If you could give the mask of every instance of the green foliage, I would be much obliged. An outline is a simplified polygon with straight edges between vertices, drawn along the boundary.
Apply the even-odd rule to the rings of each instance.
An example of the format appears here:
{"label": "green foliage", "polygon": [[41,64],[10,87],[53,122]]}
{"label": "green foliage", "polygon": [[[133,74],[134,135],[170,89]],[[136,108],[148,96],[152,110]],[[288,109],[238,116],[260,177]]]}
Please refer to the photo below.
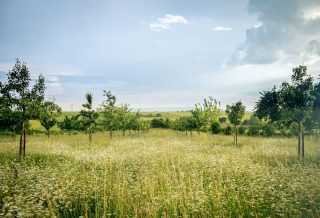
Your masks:
{"label": "green foliage", "polygon": [[232,128],[229,124],[224,130],[224,134],[227,135],[231,135],[232,133]]}
{"label": "green foliage", "polygon": [[262,136],[270,137],[275,135],[275,128],[273,124],[272,123],[268,123],[264,125],[263,124],[261,131]]}
{"label": "green foliage", "polygon": [[50,136],[50,129],[57,124],[57,119],[61,114],[61,108],[53,102],[55,101],[53,100],[49,101],[45,101],[41,107],[40,112],[39,120],[42,126],[46,129],[48,136],[49,138]]}
{"label": "green foliage", "polygon": [[86,93],[85,98],[86,96],[86,103],[82,104],[83,108],[80,112],[79,115],[81,125],[85,132],[88,133],[89,137],[89,141],[91,144],[92,138],[92,133],[94,133],[97,127],[97,122],[99,115],[93,108],[93,95],[90,93]]}
{"label": "green foliage", "polygon": [[209,95],[209,99],[204,99],[204,101],[202,105],[199,103],[195,105],[195,110],[194,108],[191,112],[193,117],[196,122],[195,124],[195,128],[198,132],[207,128],[208,127],[210,127],[213,122],[218,122],[218,119],[221,114],[220,102],[219,102],[215,99],[214,99],[210,96]]}
{"label": "green foliage", "polygon": [[155,118],[151,120],[151,127],[154,128],[170,128],[170,120],[168,118],[166,119],[161,118],[159,119],[160,118]]}
{"label": "green foliage", "polygon": [[256,125],[253,125],[249,126],[247,133],[248,136],[256,136],[260,135],[260,127]]}
{"label": "green foliage", "polygon": [[198,120],[193,116],[183,116],[185,117],[181,117],[173,122],[172,127],[175,130],[186,132],[191,132],[197,130],[198,130]]}
{"label": "green foliage", "polygon": [[69,132],[69,136],[70,135],[72,131],[79,130],[81,130],[81,124],[78,120],[77,117],[79,116],[70,116],[70,118],[67,114],[64,119],[61,121],[57,123],[58,127],[62,130]]}
{"label": "green foliage", "polygon": [[293,73],[291,77],[291,83],[283,82],[279,90],[274,87],[271,91],[261,93],[261,98],[257,103],[255,109],[255,113],[260,119],[264,118],[273,122],[277,122],[279,126],[289,126],[295,123],[298,124],[298,158],[300,158],[300,141],[302,141],[302,158],[304,158],[304,137],[303,137],[306,125],[312,129],[312,123],[317,123],[317,119],[315,119],[318,113],[318,103],[317,98],[319,97],[318,86],[313,84],[313,78],[307,74],[307,67],[302,65],[292,69]]}
{"label": "green foliage", "polygon": [[245,114],[245,106],[241,103],[243,102],[239,101],[234,104],[226,106],[226,113],[231,124],[233,124],[235,126],[240,125],[241,121]]}
{"label": "green foliage", "polygon": [[116,97],[109,91],[104,91],[104,95],[106,98],[101,107],[100,110],[102,116],[102,120],[101,124],[105,130],[110,131],[115,131],[119,129],[119,124],[117,120],[117,116],[116,114],[118,109],[115,104],[116,104]]}
{"label": "green foliage", "polygon": [[234,104],[226,106],[226,113],[231,124],[233,124],[234,128],[234,144],[237,145],[237,126],[240,125],[241,121],[245,114],[245,106],[241,103],[243,102],[239,101]]}
{"label": "green foliage", "polygon": [[247,119],[242,122],[243,125],[259,125],[263,124],[261,122],[257,116],[253,115],[249,117],[251,118],[249,119]]}
{"label": "green foliage", "polygon": [[214,134],[219,134],[221,131],[221,126],[219,122],[213,122],[211,125],[211,133]]}
{"label": "green foliage", "polygon": [[106,99],[101,106],[99,110],[101,114],[102,118],[100,124],[104,130],[109,131],[111,139],[114,131],[122,130],[124,135],[126,130],[131,130],[140,131],[144,132],[150,129],[150,121],[140,119],[142,115],[138,112],[136,113],[132,113],[131,110],[127,104],[116,105],[116,97],[109,91],[104,91],[104,95]]}
{"label": "green foliage", "polygon": [[21,130],[20,151],[20,157],[25,156],[26,144],[26,133],[25,124],[29,122],[29,120],[34,119],[39,119],[40,116],[41,106],[44,100],[45,85],[44,81],[44,77],[40,74],[38,78],[35,82],[33,86],[31,86],[31,79],[29,71],[25,63],[21,63],[17,58],[16,62],[12,70],[9,71],[7,75],[7,82],[3,84],[0,84],[0,94],[1,112],[5,112],[5,115],[2,114],[0,119],[2,125],[5,123],[11,124],[7,126],[15,131],[18,122]]}
{"label": "green foliage", "polygon": [[246,132],[246,128],[244,126],[240,126],[238,129],[238,132],[240,135],[244,135]]}
{"label": "green foliage", "polygon": [[220,116],[219,121],[221,124],[226,123],[227,119],[226,117],[221,117]]}

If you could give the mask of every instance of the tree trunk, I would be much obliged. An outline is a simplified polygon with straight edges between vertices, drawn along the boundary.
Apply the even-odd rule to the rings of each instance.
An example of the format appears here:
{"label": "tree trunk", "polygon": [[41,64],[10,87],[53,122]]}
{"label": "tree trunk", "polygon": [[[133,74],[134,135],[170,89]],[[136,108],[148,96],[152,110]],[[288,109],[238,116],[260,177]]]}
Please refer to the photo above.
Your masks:
{"label": "tree trunk", "polygon": [[21,159],[23,151],[23,133],[24,125],[22,121],[20,124],[21,129],[20,140],[19,155],[19,159]]}
{"label": "tree trunk", "polygon": [[26,130],[24,126],[23,131],[23,136],[24,134],[23,141],[23,157],[25,157],[26,149]]}
{"label": "tree trunk", "polygon": [[235,144],[237,147],[237,126],[235,126]]}
{"label": "tree trunk", "polygon": [[298,136],[298,150],[297,148],[298,152],[298,160],[300,160],[300,151],[301,137],[301,125],[299,122]]}
{"label": "tree trunk", "polygon": [[110,139],[114,138],[113,137],[113,133],[111,129],[109,132]]}
{"label": "tree trunk", "polygon": [[301,134],[303,135],[301,135],[302,139],[301,142],[302,140],[302,159],[304,162],[304,153],[305,155],[304,150],[304,132],[303,130]]}
{"label": "tree trunk", "polygon": [[123,138],[125,135],[125,130],[123,130],[122,132]]}
{"label": "tree trunk", "polygon": [[49,129],[48,131],[47,129],[47,134],[49,140],[51,135],[50,130]]}
{"label": "tree trunk", "polygon": [[91,145],[92,139],[92,132],[89,132],[89,142]]}

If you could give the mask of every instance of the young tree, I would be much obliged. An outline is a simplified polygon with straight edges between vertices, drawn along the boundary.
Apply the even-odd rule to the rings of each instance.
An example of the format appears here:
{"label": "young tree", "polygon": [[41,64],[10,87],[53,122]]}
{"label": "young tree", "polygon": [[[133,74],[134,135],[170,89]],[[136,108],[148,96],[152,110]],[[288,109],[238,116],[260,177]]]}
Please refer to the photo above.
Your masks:
{"label": "young tree", "polygon": [[256,104],[255,110],[255,114],[261,119],[263,118],[268,119],[272,122],[276,122],[284,125],[289,126],[295,122],[298,126],[298,159],[300,159],[300,152],[302,149],[302,157],[304,160],[304,136],[305,126],[309,120],[316,106],[316,95],[314,91],[315,89],[313,82],[313,78],[307,74],[307,70],[306,66],[299,65],[301,66],[292,69],[293,73],[291,79],[291,83],[283,82],[279,90],[274,87],[271,91],[263,92],[259,100]]}
{"label": "young tree", "polygon": [[191,112],[193,117],[195,118],[197,127],[196,128],[196,129],[199,133],[201,129],[206,127],[210,127],[214,122],[218,122],[219,116],[221,115],[221,111],[220,104],[217,100],[213,99],[210,95],[208,99],[204,99],[204,101],[202,105],[200,103],[195,105],[195,109]]}
{"label": "young tree", "polygon": [[40,111],[40,115],[39,120],[42,126],[46,129],[48,138],[50,138],[50,130],[53,126],[57,124],[57,119],[61,114],[61,109],[58,105],[54,103],[54,100],[48,100],[50,101],[45,101],[42,106]]}
{"label": "young tree", "polygon": [[113,131],[115,131],[117,130],[119,125],[117,120],[117,116],[116,114],[118,109],[116,105],[115,106],[116,101],[116,97],[109,91],[105,91],[104,89],[104,95],[107,99],[105,100],[101,106],[100,111],[101,111],[102,119],[101,125],[108,131],[111,139],[113,136]]}
{"label": "young tree", "polygon": [[139,111],[135,113],[130,113],[129,116],[129,121],[127,129],[129,130],[129,134],[131,130],[138,131],[140,130],[140,126],[139,123],[141,115],[140,115]]}
{"label": "young tree", "polygon": [[5,102],[8,114],[11,116],[16,118],[19,122],[21,132],[20,139],[19,157],[25,156],[26,148],[26,125],[30,119],[38,119],[40,113],[39,106],[43,104],[44,98],[44,94],[45,88],[44,77],[40,74],[34,85],[31,88],[31,80],[29,71],[25,63],[21,63],[18,58],[13,68],[13,69],[8,72],[7,77],[7,83],[1,85],[1,103]]}
{"label": "young tree", "polygon": [[57,123],[58,127],[62,130],[64,130],[68,132],[69,136],[70,136],[72,131],[75,130],[80,130],[81,128],[80,123],[77,118],[79,116],[71,116],[69,119],[69,116],[65,116],[65,119],[64,117],[63,121]]}
{"label": "young tree", "polygon": [[92,135],[96,129],[97,121],[99,114],[94,110],[92,105],[93,101],[93,95],[90,93],[86,93],[85,98],[86,96],[86,103],[82,104],[83,108],[80,112],[79,117],[81,117],[81,123],[84,130],[88,133],[89,137],[89,143],[93,142],[92,141]]}
{"label": "young tree", "polygon": [[116,113],[116,118],[118,125],[119,123],[118,129],[122,131],[123,135],[124,137],[125,135],[125,131],[128,130],[130,121],[130,113],[131,109],[129,109],[129,105],[127,104],[122,104],[121,106],[117,108]]}
{"label": "young tree", "polygon": [[233,124],[235,133],[234,134],[234,143],[237,147],[237,134],[238,136],[237,126],[240,125],[241,121],[245,114],[245,106],[241,103],[243,102],[239,101],[234,104],[226,106],[226,113],[231,124]]}

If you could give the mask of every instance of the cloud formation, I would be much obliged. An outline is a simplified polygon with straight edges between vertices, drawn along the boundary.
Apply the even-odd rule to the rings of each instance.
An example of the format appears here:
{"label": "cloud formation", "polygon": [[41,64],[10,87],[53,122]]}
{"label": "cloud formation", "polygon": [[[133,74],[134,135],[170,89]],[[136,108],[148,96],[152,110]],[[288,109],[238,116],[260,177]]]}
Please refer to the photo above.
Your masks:
{"label": "cloud formation", "polygon": [[186,18],[182,17],[184,16],[176,15],[167,14],[163,17],[161,17],[157,19],[157,21],[150,23],[149,28],[150,26],[150,29],[157,32],[161,32],[163,30],[167,30],[171,29],[170,27],[174,24],[189,24],[189,23]]}
{"label": "cloud formation", "polygon": [[53,75],[50,75],[46,77],[46,95],[51,96],[57,96],[62,95],[64,94],[64,90],[60,82],[58,77]]}
{"label": "cloud formation", "polygon": [[246,40],[238,46],[236,50],[229,59],[227,65],[264,64],[269,64],[277,62],[291,63],[295,64],[303,62],[308,62],[305,57],[312,57],[308,53],[315,55],[320,55],[319,50],[319,41],[316,40],[320,38],[320,11],[319,2],[315,0],[307,0],[302,2],[298,0],[272,0],[268,1],[256,0],[250,0],[248,4],[248,13],[257,17],[259,24],[253,26],[246,31]]}
{"label": "cloud formation", "polygon": [[214,31],[230,31],[234,30],[230,27],[218,26],[214,28]]}

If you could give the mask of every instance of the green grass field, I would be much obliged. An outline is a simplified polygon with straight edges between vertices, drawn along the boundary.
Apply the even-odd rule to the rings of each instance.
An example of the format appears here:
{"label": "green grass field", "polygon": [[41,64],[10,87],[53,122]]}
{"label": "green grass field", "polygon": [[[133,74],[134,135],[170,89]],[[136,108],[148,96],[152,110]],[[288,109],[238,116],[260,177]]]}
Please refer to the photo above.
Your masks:
{"label": "green grass field", "polygon": [[304,163],[297,161],[296,154],[296,139],[239,137],[240,147],[234,147],[232,136],[212,135],[203,133],[190,136],[168,130],[152,130],[144,134],[132,134],[124,137],[120,134],[110,141],[107,132],[101,132],[94,135],[93,143],[89,146],[87,134],[53,136],[49,140],[45,135],[29,136],[27,140],[27,156],[23,162],[18,162],[18,141],[14,142],[10,137],[0,137],[0,217],[320,217],[320,155],[319,138],[308,136],[306,140],[306,159]]}

